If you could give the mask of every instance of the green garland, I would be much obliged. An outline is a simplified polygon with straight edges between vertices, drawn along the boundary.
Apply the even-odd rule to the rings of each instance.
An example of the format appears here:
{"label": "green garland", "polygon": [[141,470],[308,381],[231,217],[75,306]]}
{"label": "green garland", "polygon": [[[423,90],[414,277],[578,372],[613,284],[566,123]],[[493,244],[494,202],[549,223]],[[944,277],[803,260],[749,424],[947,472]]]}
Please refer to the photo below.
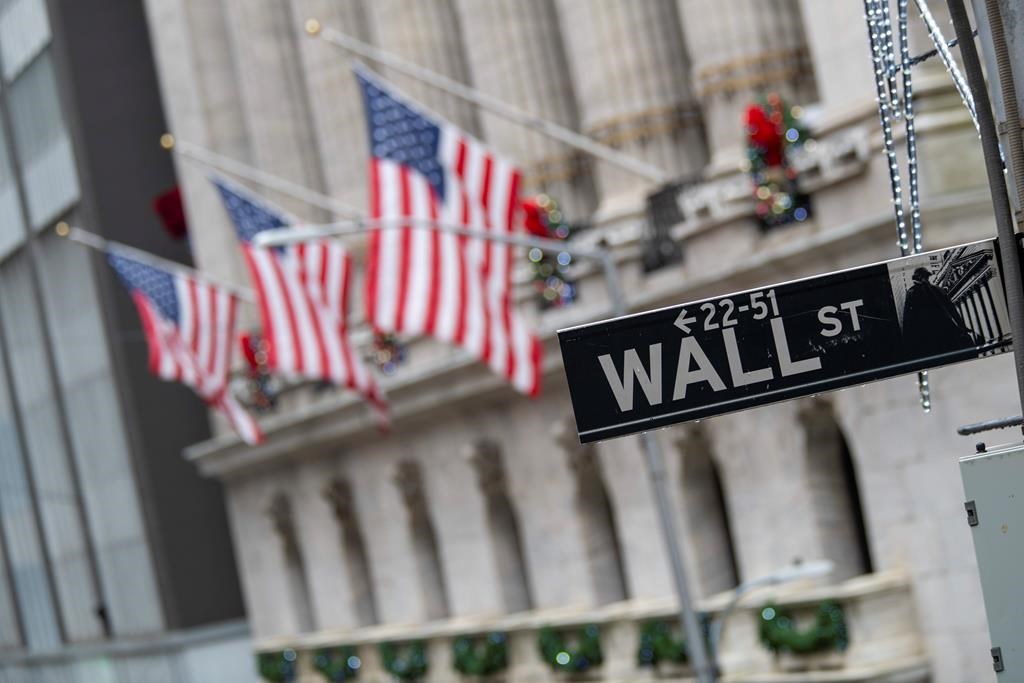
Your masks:
{"label": "green garland", "polygon": [[538,635],[538,645],[542,659],[548,663],[554,671],[571,672],[583,672],[594,666],[599,666],[604,661],[600,641],[600,631],[596,625],[586,625],[579,633],[577,645],[571,649],[565,642],[565,633],[556,631],[549,627],[542,628]]}
{"label": "green garland", "polygon": [[637,663],[639,667],[655,666],[661,663],[685,664],[689,661],[685,638],[676,638],[669,623],[664,621],[648,621],[641,627],[637,657]]}
{"label": "green garland", "polygon": [[508,664],[508,639],[506,634],[501,632],[493,632],[482,638],[476,638],[469,636],[461,636],[455,639],[453,646],[453,668],[460,673],[471,676],[487,676],[505,669]]}
{"label": "green garland", "polygon": [[413,680],[423,677],[428,671],[428,662],[425,643],[421,641],[411,641],[404,643],[385,642],[380,644],[379,649],[384,669],[400,680]]}
{"label": "green garland", "polygon": [[269,683],[290,683],[296,679],[296,667],[297,653],[290,648],[283,651],[258,653],[257,658],[257,666],[260,677]]}
{"label": "green garland", "polygon": [[314,654],[313,661],[316,670],[322,674],[326,680],[332,683],[340,683],[357,678],[362,663],[354,646],[343,646],[339,647],[318,649]]}
{"label": "green garland", "polygon": [[767,649],[776,653],[787,651],[797,654],[807,654],[834,649],[840,651],[845,650],[849,642],[844,613],[840,605],[833,600],[822,601],[817,610],[813,626],[803,631],[798,631],[791,615],[774,605],[767,605],[761,611],[759,632],[761,641]]}
{"label": "green garland", "polygon": [[[638,667],[656,666],[660,663],[687,664],[688,660],[687,646],[685,637],[676,636],[675,626],[676,622],[665,620],[653,620],[644,623],[641,628],[637,656]],[[703,612],[698,614],[701,632],[706,643],[710,640],[712,614]]]}

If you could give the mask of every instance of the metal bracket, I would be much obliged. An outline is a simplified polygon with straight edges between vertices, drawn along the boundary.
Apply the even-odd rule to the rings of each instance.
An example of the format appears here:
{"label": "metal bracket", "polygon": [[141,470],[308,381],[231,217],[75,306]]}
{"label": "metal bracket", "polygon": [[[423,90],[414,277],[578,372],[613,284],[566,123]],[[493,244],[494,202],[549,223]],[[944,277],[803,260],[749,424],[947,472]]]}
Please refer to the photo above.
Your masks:
{"label": "metal bracket", "polygon": [[972,527],[978,526],[979,523],[975,501],[971,499],[964,504],[967,514],[968,525]]}
{"label": "metal bracket", "polygon": [[1004,671],[1004,664],[1001,653],[1001,647],[995,647],[990,650],[993,663],[994,671],[998,673]]}

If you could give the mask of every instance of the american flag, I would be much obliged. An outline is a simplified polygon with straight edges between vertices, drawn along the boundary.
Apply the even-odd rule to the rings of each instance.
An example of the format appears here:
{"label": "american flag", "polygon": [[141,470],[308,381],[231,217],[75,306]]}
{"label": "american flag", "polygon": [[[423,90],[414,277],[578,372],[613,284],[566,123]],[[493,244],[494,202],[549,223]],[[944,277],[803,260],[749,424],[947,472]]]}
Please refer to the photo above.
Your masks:
{"label": "american flag", "polygon": [[265,336],[269,343],[268,366],[287,377],[324,380],[355,390],[368,400],[382,423],[387,421],[387,406],[375,380],[351,344],[348,327],[348,295],[351,277],[351,258],[338,240],[318,240],[280,248],[255,247],[253,240],[258,233],[287,226],[296,222],[283,211],[269,205],[245,190],[221,178],[212,178],[241,242],[244,256],[257,291],[260,315]]}
{"label": "american flag", "polygon": [[367,317],[377,330],[410,335],[427,335],[461,346],[488,365],[521,392],[535,396],[540,388],[541,346],[513,308],[512,276],[514,249],[509,245],[430,229],[429,221],[504,234],[516,232],[522,227],[518,193],[520,173],[511,163],[451,124],[390,92],[384,82],[359,67],[355,72],[362,91],[368,124],[370,151],[370,216],[384,224],[411,217],[416,224],[396,229],[375,229],[370,233],[366,283]]}
{"label": "american flag", "polygon": [[204,401],[223,412],[242,439],[251,444],[259,443],[263,437],[255,421],[234,398],[228,387],[237,300],[234,295],[222,288],[191,277],[183,273],[167,271],[114,252],[107,252],[108,261],[131,296],[140,316],[149,351],[149,361],[152,372],[163,379],[181,382],[194,389]]}

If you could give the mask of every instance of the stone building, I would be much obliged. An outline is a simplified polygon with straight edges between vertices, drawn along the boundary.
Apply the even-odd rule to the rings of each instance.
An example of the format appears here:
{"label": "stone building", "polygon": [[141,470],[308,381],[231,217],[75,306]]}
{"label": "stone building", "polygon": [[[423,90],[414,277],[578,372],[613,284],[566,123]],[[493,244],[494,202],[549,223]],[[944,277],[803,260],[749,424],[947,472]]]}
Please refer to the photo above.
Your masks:
{"label": "stone building", "polygon": [[245,679],[249,642],[221,488],[179,457],[182,448],[210,435],[204,406],[189,389],[159,381],[147,371],[144,337],[134,306],[100,255],[57,236],[53,227],[63,220],[111,239],[125,241],[172,259],[188,261],[188,248],[166,235],[150,204],[176,185],[173,166],[153,140],[165,127],[145,13],[139,4],[83,0],[11,0],[0,3],[0,475],[0,682],[93,683],[151,680],[231,682]]}
{"label": "stone building", "polygon": [[[593,159],[388,70],[397,85],[523,164],[528,192],[550,192],[585,229],[575,239],[613,249],[633,310],[642,310],[896,257],[895,232],[861,3],[808,0],[496,0],[146,0],[170,129],[180,138],[357,206],[365,206],[366,134],[347,54],[302,31],[309,17],[576,130],[660,168],[686,185],[671,236],[683,259],[647,273],[642,266],[649,181]],[[590,672],[605,680],[638,680],[654,675],[636,664],[638,635],[648,621],[670,621],[673,602],[669,570],[636,437],[581,447],[575,436],[554,330],[609,315],[609,302],[598,272],[577,264],[578,302],[541,313],[525,286],[521,303],[544,339],[544,390],[537,400],[524,399],[466,355],[422,339],[408,340],[408,361],[383,382],[393,407],[394,429],[381,436],[367,408],[348,392],[296,390],[263,420],[267,443],[247,448],[227,431],[186,451],[201,472],[224,483],[249,618],[265,665],[315,682],[319,648],[360,660],[363,680],[385,680],[384,668],[416,659],[420,642],[429,662],[425,680],[454,680],[452,644],[459,636],[505,633],[512,680],[552,680],[551,668],[537,653],[540,628],[550,626],[573,643],[597,624],[605,660]],[[841,668],[844,680],[931,680],[941,683],[993,680],[986,623],[955,458],[974,446],[955,437],[956,425],[1015,412],[1011,361],[997,357],[932,372],[933,410],[922,412],[913,378],[897,379],[660,431],[694,591],[705,611],[724,612],[731,588],[795,562],[829,558],[836,568],[826,580],[747,594],[727,619],[719,658],[730,680],[818,680],[800,669]],[[976,133],[942,66],[932,59],[914,70],[926,249],[987,237],[994,233]],[[813,138],[800,173],[813,209],[807,220],[764,231],[756,217],[744,161],[744,108],[764,92],[776,92],[804,110]],[[234,238],[201,164],[178,155],[198,265],[220,277],[246,282]],[[807,655],[772,654],[757,641],[762,607],[773,600],[805,621],[826,599],[837,600],[845,617],[850,646]],[[267,188],[256,188],[305,219],[323,220],[323,212]],[[927,36],[914,20],[911,53],[928,50]],[[665,664],[661,675],[680,676],[682,670]]]}

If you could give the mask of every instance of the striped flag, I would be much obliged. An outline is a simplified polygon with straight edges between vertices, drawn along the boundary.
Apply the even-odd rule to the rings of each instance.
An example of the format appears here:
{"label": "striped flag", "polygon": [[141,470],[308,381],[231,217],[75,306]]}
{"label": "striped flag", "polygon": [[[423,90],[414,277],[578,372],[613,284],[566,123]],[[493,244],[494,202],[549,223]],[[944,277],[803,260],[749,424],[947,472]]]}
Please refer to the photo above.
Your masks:
{"label": "striped flag", "polygon": [[374,378],[352,346],[348,328],[348,295],[351,278],[351,258],[338,240],[318,240],[280,248],[257,247],[251,240],[262,231],[281,228],[296,222],[284,212],[264,202],[242,188],[221,178],[212,178],[241,242],[245,260],[256,288],[264,334],[269,343],[268,365],[270,369],[287,377],[329,381],[355,390],[368,400],[382,424],[387,422],[387,406]]}
{"label": "striped flag", "polygon": [[512,164],[453,125],[390,92],[384,82],[359,67],[355,74],[361,87],[368,124],[370,151],[370,215],[385,225],[411,218],[409,227],[373,230],[370,235],[366,283],[367,316],[376,329],[410,335],[428,335],[463,347],[526,395],[539,393],[541,345],[513,308],[512,268],[515,250],[508,244],[445,233],[428,227],[431,221],[506,235],[523,229],[518,196],[520,173]]}
{"label": "striped flag", "polygon": [[181,382],[194,389],[199,396],[211,406],[223,412],[241,438],[252,445],[264,439],[256,422],[237,402],[228,387],[237,300],[234,295],[222,288],[177,272],[172,273],[113,252],[107,252],[108,261],[131,296],[141,319],[149,351],[150,370],[162,379]]}

